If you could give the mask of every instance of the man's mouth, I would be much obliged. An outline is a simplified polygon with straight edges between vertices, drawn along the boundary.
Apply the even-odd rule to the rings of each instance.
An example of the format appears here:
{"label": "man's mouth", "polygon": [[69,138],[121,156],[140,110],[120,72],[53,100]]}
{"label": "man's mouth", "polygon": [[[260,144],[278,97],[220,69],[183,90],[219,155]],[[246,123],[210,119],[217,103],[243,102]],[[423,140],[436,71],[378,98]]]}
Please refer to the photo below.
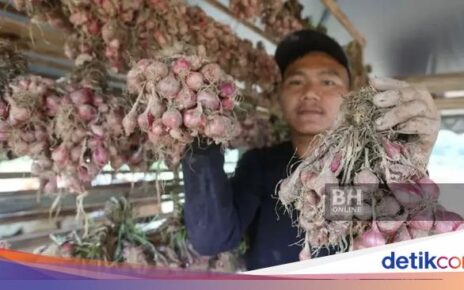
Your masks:
{"label": "man's mouth", "polygon": [[300,115],[322,115],[323,113],[322,109],[315,107],[311,107],[313,108],[301,108],[297,110],[297,114]]}

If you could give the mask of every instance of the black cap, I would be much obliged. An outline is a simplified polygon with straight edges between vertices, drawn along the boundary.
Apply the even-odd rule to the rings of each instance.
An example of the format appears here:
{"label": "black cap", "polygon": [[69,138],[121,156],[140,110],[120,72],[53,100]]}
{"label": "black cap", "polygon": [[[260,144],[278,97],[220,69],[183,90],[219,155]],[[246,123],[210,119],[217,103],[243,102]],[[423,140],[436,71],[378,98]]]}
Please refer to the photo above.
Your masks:
{"label": "black cap", "polygon": [[279,43],[274,56],[282,75],[284,74],[285,70],[292,62],[310,52],[317,51],[324,52],[331,56],[347,69],[348,74],[351,82],[351,72],[348,58],[343,49],[335,40],[324,34],[315,30],[307,29],[303,29],[295,32],[287,36]]}

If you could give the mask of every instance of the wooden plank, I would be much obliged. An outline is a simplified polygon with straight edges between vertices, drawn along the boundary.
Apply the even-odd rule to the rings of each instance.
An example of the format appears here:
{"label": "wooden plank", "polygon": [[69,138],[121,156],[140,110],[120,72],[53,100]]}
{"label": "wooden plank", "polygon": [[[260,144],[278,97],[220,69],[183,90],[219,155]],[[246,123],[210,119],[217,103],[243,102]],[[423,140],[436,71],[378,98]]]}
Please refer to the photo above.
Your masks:
{"label": "wooden plank", "polygon": [[447,91],[455,91],[464,90],[464,73],[448,73],[446,74],[425,75],[419,76],[412,76],[400,78],[414,85],[418,85],[426,87],[430,92],[437,95],[441,95]]}
{"label": "wooden plank", "polygon": [[356,41],[361,44],[361,46],[365,47],[366,45],[366,41],[364,37],[360,32],[353,24],[349,19],[346,14],[345,14],[334,0],[320,0],[342,25],[350,34],[353,38]]}
{"label": "wooden plank", "polygon": [[237,18],[230,10],[229,8],[218,1],[216,0],[205,0],[208,4],[212,6],[231,17],[252,31],[258,34],[262,37],[277,46],[278,42],[278,41],[268,33],[267,33],[254,25],[248,21],[241,19]]}
{"label": "wooden plank", "polygon": [[[103,185],[91,187],[88,190],[88,194],[92,195],[104,193],[110,191],[125,191],[129,190],[132,191],[143,190],[149,188],[155,188],[156,181],[139,181],[132,183],[118,183],[107,185]],[[19,190],[21,191],[16,191],[0,192],[0,202],[2,202],[8,198],[28,198],[37,196],[37,190]],[[167,181],[159,181],[165,187],[175,186],[177,182],[171,180]],[[51,193],[43,197],[55,197],[60,193]]]}

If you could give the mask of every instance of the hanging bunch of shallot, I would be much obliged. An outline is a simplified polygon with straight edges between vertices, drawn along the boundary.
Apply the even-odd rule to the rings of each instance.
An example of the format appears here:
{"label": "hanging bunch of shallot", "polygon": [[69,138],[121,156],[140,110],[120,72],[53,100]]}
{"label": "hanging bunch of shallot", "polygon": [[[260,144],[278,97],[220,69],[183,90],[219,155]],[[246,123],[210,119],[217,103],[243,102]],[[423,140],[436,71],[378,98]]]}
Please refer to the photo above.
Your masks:
{"label": "hanging bunch of shallot", "polygon": [[203,58],[196,55],[177,55],[179,56],[162,57],[155,59],[142,59],[129,71],[127,79],[127,88],[129,93],[136,94],[138,97],[131,110],[125,117],[123,123],[126,134],[131,134],[136,130],[140,130],[146,134],[153,145],[154,150],[161,159],[165,160],[168,164],[175,165],[179,162],[185,148],[193,141],[194,137],[205,137],[214,142],[224,144],[232,138],[233,129],[237,124],[232,112],[237,92],[234,81],[230,76],[226,75],[218,64],[206,62]]}

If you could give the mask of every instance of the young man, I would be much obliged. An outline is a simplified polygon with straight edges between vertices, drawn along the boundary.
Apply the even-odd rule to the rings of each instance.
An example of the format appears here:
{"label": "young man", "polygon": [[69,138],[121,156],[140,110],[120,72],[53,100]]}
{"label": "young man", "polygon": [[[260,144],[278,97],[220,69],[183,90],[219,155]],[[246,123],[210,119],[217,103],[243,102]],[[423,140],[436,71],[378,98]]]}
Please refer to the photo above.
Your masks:
{"label": "young man", "polygon": [[[187,154],[183,161],[183,168],[185,187],[185,217],[188,236],[195,249],[202,255],[213,255],[237,247],[245,233],[248,237],[249,248],[246,254],[246,263],[249,270],[297,261],[301,247],[294,244],[302,239],[291,216],[285,212],[275,195],[276,184],[289,174],[289,165],[311,153],[307,146],[314,136],[330,128],[334,122],[344,95],[348,94],[350,87],[350,71],[348,61],[340,45],[330,38],[315,31],[303,30],[292,34],[286,38],[278,45],[275,55],[275,59],[281,71],[283,79],[279,94],[279,101],[284,117],[291,131],[291,141],[269,148],[252,150],[244,154],[239,162],[233,177],[229,180],[223,170],[224,158],[218,146],[211,146],[203,150],[198,148]],[[418,162],[428,162],[429,157],[438,132],[440,120],[432,98],[427,91],[410,87],[406,83],[389,79],[372,80],[372,85],[382,92],[375,96],[374,101],[375,105],[387,108],[385,115],[376,121],[379,130],[384,130],[394,126],[406,134],[412,137],[409,146],[415,147],[413,159]],[[318,256],[333,254],[336,249],[328,249],[319,252]]]}

